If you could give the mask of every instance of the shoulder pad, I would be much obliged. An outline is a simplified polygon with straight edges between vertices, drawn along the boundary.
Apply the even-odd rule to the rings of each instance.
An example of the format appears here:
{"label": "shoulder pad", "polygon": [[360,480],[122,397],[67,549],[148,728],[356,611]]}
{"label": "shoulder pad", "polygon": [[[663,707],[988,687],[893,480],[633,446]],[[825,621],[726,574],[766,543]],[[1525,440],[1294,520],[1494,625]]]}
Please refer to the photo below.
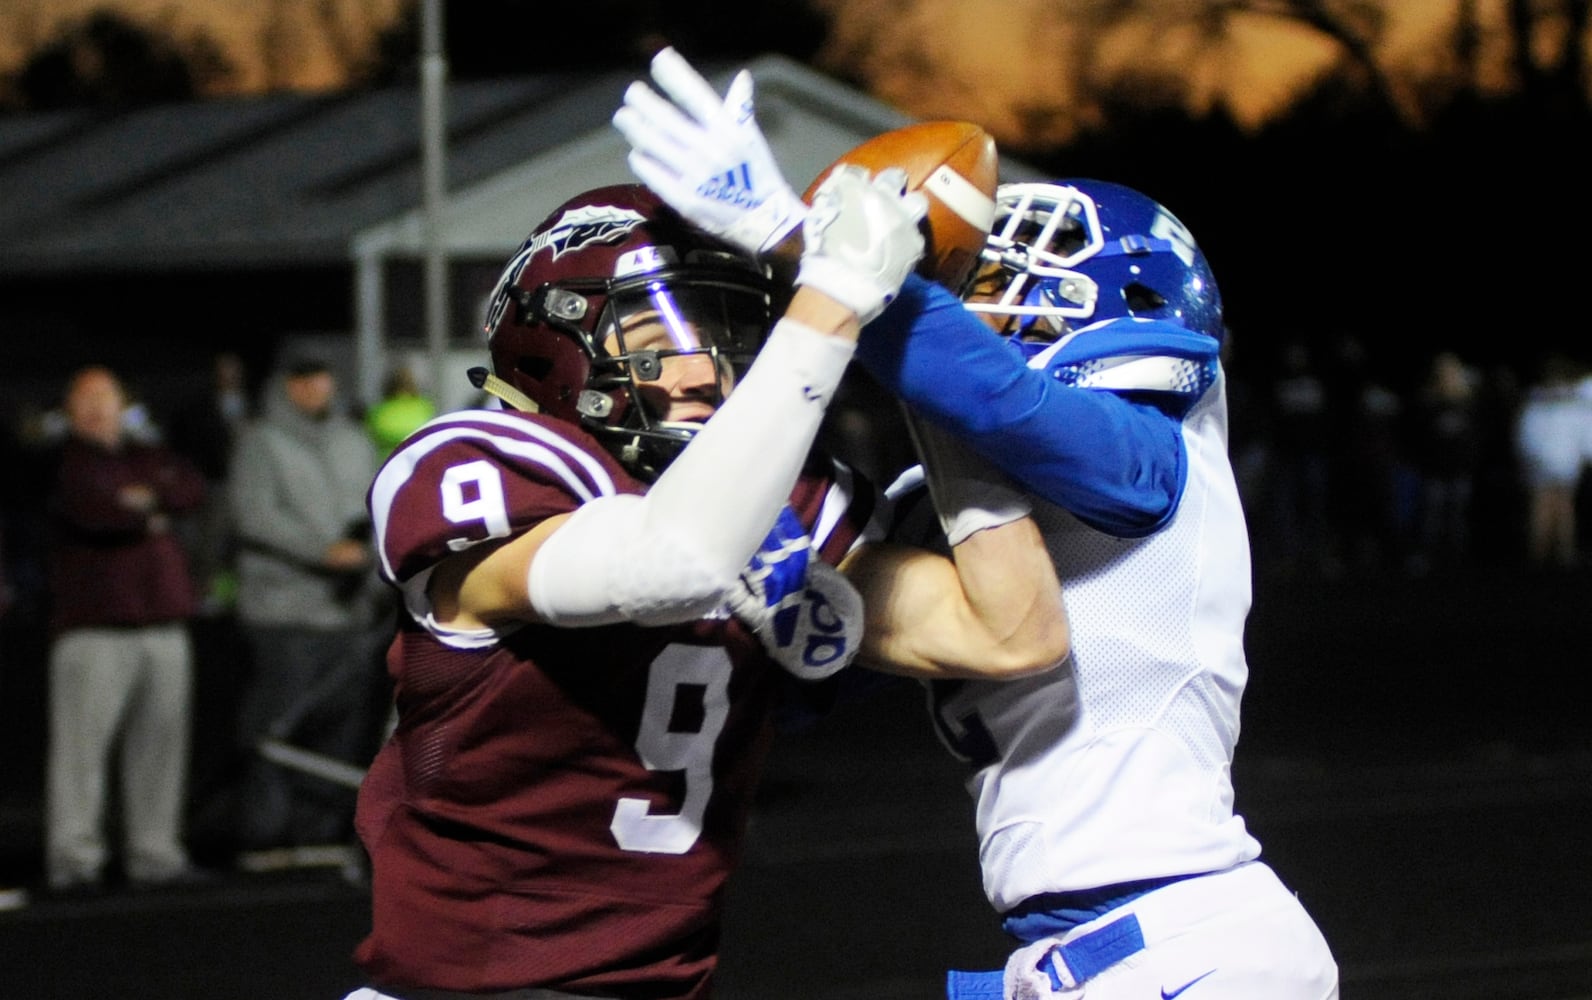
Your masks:
{"label": "shoulder pad", "polygon": [[1221,344],[1216,339],[1164,321],[1118,318],[1082,328],[1029,359],[1029,367],[1046,371],[1065,385],[1119,391],[1167,392],[1195,399],[1205,393],[1216,379]]}
{"label": "shoulder pad", "polygon": [[437,418],[412,435],[382,466],[370,487],[369,502],[383,575],[399,583],[451,554],[488,540],[512,537],[550,516],[569,512],[595,497],[643,490],[594,439],[566,422],[524,414],[494,411],[466,411]]}

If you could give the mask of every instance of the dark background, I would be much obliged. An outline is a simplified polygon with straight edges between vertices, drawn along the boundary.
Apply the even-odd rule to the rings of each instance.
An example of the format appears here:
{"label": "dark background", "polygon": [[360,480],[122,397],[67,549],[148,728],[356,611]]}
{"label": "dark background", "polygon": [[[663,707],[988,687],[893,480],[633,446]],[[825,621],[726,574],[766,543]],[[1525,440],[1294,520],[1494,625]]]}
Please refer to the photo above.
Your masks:
{"label": "dark background", "polygon": [[[1252,672],[1234,777],[1238,808],[1264,846],[1263,857],[1299,895],[1335,948],[1347,1000],[1585,1000],[1592,995],[1592,901],[1586,860],[1592,853],[1592,742],[1584,719],[1585,614],[1592,580],[1490,573],[1412,582],[1371,578],[1274,581],[1258,593],[1247,639]],[[785,735],[776,745],[754,812],[747,861],[732,883],[721,993],[728,1000],[927,1000],[939,994],[945,970],[998,968],[1009,946],[979,890],[971,811],[958,766],[934,740],[919,691],[905,683],[844,708],[812,729]],[[200,889],[65,902],[46,899],[0,916],[0,996],[64,1000],[106,991],[165,1000],[223,995],[276,1000],[336,1000],[359,981],[348,956],[365,929],[367,897],[333,870],[232,876]],[[38,817],[13,795],[0,812],[0,871],[15,880],[33,872]],[[8,693],[0,747],[14,763],[35,757],[26,678]],[[212,667],[200,686],[211,707],[227,698],[228,680]],[[221,790],[211,783],[196,800],[198,833]],[[202,737],[201,773],[225,747]]]}
{"label": "dark background", "polygon": [[[1003,138],[1003,147],[1060,176],[1097,176],[1137,186],[1171,207],[1196,234],[1219,276],[1228,308],[1235,444],[1254,533],[1257,593],[1248,636],[1252,675],[1235,773],[1239,805],[1276,869],[1321,923],[1342,964],[1345,998],[1592,998],[1592,740],[1585,714],[1592,579],[1584,572],[1534,573],[1522,559],[1523,496],[1506,446],[1512,403],[1553,353],[1587,368],[1589,116],[1582,44],[1518,58],[1504,86],[1482,90],[1460,74],[1425,90],[1419,123],[1395,114],[1366,62],[1349,56],[1285,114],[1249,133],[1218,111],[1191,117],[1166,80],[1119,79],[1098,120],[1060,148]],[[723,980],[726,999],[933,997],[946,967],[995,968],[1007,948],[979,891],[971,819],[957,766],[934,742],[916,692],[904,686],[779,743],[754,819],[749,859],[734,887]],[[1308,343],[1323,375],[1354,344],[1357,373],[1408,401],[1436,350],[1455,350],[1500,392],[1490,461],[1473,516],[1475,547],[1465,558],[1419,574],[1387,547],[1366,554],[1344,541],[1362,525],[1343,507],[1328,538],[1305,539],[1311,559],[1270,515],[1273,415],[1265,405],[1285,344]],[[358,980],[347,956],[363,930],[367,902],[360,888],[333,871],[227,878],[191,892],[35,904],[0,916],[0,997],[71,998],[113,990],[135,997],[338,998]],[[137,273],[0,281],[6,317],[0,352],[8,383],[50,392],[64,372],[93,357],[119,367],[146,389],[197,384],[215,350],[236,350],[261,369],[287,332],[349,328],[349,304],[336,279],[304,274],[301,298],[254,296],[249,275],[219,272],[194,279],[177,300]],[[868,67],[831,47],[823,6],[591,2],[551,13],[540,2],[449,4],[449,64],[456,77],[524,71],[529,49],[540,72],[635,66],[665,39],[698,59],[782,51],[864,84]],[[17,110],[195,98],[214,68],[148,26],[111,17],[82,23],[5,82],[6,105]],[[44,682],[37,607],[23,601],[0,626],[0,886],[37,879]],[[219,831],[234,761],[224,730],[245,667],[225,623],[202,625],[192,829],[201,858],[225,863],[228,846]],[[414,17],[389,34],[353,86],[413,81]],[[1527,52],[1533,10],[1569,17],[1584,41],[1586,3],[1533,4],[1506,1],[1513,47]],[[1344,15],[1354,4],[1278,4],[1352,41],[1366,25]],[[9,462],[8,497],[29,492],[28,467]],[[30,536],[7,520],[7,547],[25,552]],[[1356,428],[1337,426],[1339,453],[1352,456]],[[107,57],[96,63],[69,58],[84,43]]]}
{"label": "dark background", "polygon": [[[1296,100],[1256,129],[1243,129],[1220,106],[1194,113],[1190,83],[1131,61],[1108,78],[1083,78],[1077,108],[1058,108],[1044,92],[1011,96],[1028,127],[998,136],[1002,149],[1059,176],[1100,177],[1135,186],[1166,204],[1188,224],[1212,262],[1225,294],[1233,340],[1229,365],[1240,374],[1269,377],[1285,344],[1304,339],[1324,352],[1347,336],[1361,342],[1380,378],[1400,389],[1416,383],[1432,353],[1451,348],[1480,369],[1505,369],[1529,383],[1550,353],[1591,362],[1583,304],[1591,204],[1585,193],[1589,167],[1588,0],[1502,0],[1489,7],[1467,4],[1431,38],[1434,70],[1382,64],[1378,43],[1387,32],[1386,4],[1361,0],[1288,0],[1260,5],[1209,2],[1185,5],[1217,46],[1245,8],[1265,7],[1275,22],[1330,40],[1340,55]],[[787,2],[763,5],[608,0],[549,8],[531,0],[477,0],[443,7],[449,79],[479,79],[525,72],[586,74],[621,68],[645,76],[646,58],[665,43],[706,65],[725,65],[766,51],[787,54],[865,90],[906,74],[918,114],[935,115],[943,88],[973,85],[928,59],[903,67],[885,43],[893,31],[932,29],[932,5]],[[159,343],[167,367],[201,367],[217,348],[263,358],[286,330],[347,330],[350,305],[338,291],[272,302],[248,295],[248,275],[220,272],[194,281],[179,300],[163,289],[157,303],[143,300],[139,275],[77,275],[55,282],[0,280],[9,331],[1,357],[8,365],[59,369],[63,335],[116,355],[119,345]],[[229,56],[200,32],[181,35],[108,9],[48,35],[18,70],[0,80],[0,111],[131,105],[202,97],[229,77]],[[344,57],[349,88],[414,84],[420,8],[412,4],[398,22]],[[1100,21],[1165,15],[1161,5],[1129,2],[1104,15],[1057,3],[1026,6],[1009,16]],[[1060,118],[1075,122],[1064,143],[1054,139]],[[1044,58],[1044,52],[1018,51],[1011,58]],[[859,10],[876,23],[858,30]]]}

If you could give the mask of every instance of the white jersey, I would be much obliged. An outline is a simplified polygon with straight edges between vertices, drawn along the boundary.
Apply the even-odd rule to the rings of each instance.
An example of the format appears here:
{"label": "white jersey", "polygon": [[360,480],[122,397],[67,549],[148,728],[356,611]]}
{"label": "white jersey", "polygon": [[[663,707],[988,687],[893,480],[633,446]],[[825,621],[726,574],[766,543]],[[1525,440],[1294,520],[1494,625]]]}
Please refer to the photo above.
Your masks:
{"label": "white jersey", "polygon": [[984,890],[997,911],[1004,913],[1034,895],[1096,888],[1146,879],[1223,870],[1258,857],[1261,848],[1234,811],[1230,766],[1239,732],[1239,707],[1248,672],[1241,637],[1252,597],[1248,537],[1227,449],[1225,383],[1219,380],[1191,410],[1181,426],[1188,459],[1186,488],[1170,523],[1144,539],[1120,539],[1094,530],[1061,509],[1035,498],[1033,508],[1062,582],[1071,625],[1073,656],[1056,671],[1015,682],[941,682],[933,685],[937,721],[948,744],[978,767],[968,783],[975,800]]}

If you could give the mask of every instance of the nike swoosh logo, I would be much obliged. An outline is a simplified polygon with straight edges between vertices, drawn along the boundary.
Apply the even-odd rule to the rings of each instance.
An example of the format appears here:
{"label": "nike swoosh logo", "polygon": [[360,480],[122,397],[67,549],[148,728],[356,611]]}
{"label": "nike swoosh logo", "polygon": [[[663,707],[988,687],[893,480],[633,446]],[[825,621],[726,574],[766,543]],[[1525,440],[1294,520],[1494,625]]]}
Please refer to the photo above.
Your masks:
{"label": "nike swoosh logo", "polygon": [[1162,987],[1161,994],[1162,1000],[1172,1000],[1183,993],[1195,984],[1213,974],[1217,970],[1213,969],[1199,976],[1198,976],[1179,987],[1170,991]]}

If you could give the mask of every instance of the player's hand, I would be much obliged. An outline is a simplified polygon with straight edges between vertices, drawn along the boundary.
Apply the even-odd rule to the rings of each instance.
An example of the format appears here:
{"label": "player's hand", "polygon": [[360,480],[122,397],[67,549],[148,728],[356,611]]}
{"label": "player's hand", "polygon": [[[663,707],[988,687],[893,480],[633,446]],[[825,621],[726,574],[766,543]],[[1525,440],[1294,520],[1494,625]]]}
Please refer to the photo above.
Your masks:
{"label": "player's hand", "polygon": [[731,599],[731,612],[752,630],[773,660],[801,680],[819,680],[836,672],[853,661],[861,642],[863,607],[859,593],[837,570],[812,556],[811,540],[792,511],[787,506],[740,578],[737,596]]}
{"label": "player's hand", "polygon": [[926,197],[920,192],[905,193],[907,174],[898,168],[888,168],[871,178],[863,167],[843,163],[834,170],[814,193],[812,206],[803,225],[804,250],[795,284],[812,286],[853,311],[863,325],[883,311],[924,253],[925,245],[919,226],[928,209]]}
{"label": "player's hand", "polygon": [[752,77],[744,69],[734,77],[723,100],[677,51],[664,47],[651,61],[652,78],[669,99],[664,98],[640,81],[632,82],[612,122],[632,146],[627,160],[638,179],[693,224],[755,255],[773,250],[802,220],[807,209],[784,177],[755,118]]}

